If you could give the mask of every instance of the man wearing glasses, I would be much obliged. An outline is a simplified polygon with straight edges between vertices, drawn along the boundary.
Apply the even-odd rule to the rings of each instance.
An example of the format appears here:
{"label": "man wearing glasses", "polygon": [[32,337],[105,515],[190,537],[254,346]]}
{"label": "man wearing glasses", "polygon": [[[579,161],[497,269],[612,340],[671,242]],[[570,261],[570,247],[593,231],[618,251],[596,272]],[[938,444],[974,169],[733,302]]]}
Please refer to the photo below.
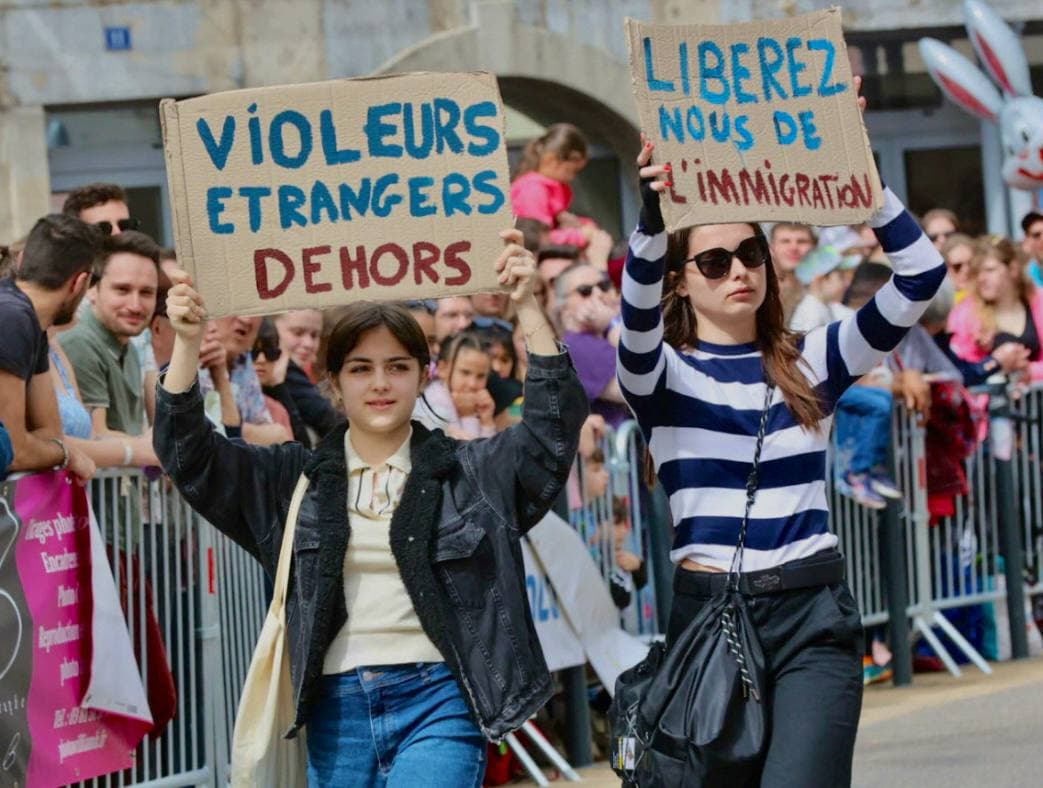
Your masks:
{"label": "man wearing glasses", "polygon": [[137,230],[140,226],[139,220],[130,217],[126,192],[120,185],[107,183],[95,183],[80,187],[69,193],[63,205],[63,213],[73,216],[89,224],[96,225],[105,235],[116,235],[128,230]]}
{"label": "man wearing glasses", "polygon": [[616,427],[627,418],[629,412],[623,400],[616,377],[616,348],[611,338],[618,340],[618,332],[609,330],[620,312],[613,285],[605,273],[591,265],[579,262],[564,271],[554,280],[555,298],[559,312],[557,318],[563,332],[562,341],[570,350],[574,365],[591,404],[591,412],[602,416],[609,425]]}

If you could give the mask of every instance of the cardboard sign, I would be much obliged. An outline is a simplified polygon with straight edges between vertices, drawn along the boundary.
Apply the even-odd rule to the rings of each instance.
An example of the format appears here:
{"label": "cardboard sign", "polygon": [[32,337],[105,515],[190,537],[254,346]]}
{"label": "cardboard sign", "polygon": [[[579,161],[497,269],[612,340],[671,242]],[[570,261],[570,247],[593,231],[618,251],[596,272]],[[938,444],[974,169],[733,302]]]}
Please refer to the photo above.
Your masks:
{"label": "cardboard sign", "polygon": [[655,141],[654,161],[671,164],[674,184],[661,201],[668,230],[699,224],[742,221],[798,221],[816,225],[857,224],[872,215],[883,203],[882,189],[861,118],[837,8],[773,22],[756,22],[722,26],[657,26],[626,19],[633,86],[642,127]]}
{"label": "cardboard sign", "polygon": [[417,74],[272,87],[226,92],[176,102],[168,98],[161,102],[164,142],[179,262],[193,277],[212,316],[269,314],[295,308],[323,308],[355,300],[429,298],[499,289],[493,265],[504,245],[497,233],[512,225],[503,108],[495,78],[487,73]]}

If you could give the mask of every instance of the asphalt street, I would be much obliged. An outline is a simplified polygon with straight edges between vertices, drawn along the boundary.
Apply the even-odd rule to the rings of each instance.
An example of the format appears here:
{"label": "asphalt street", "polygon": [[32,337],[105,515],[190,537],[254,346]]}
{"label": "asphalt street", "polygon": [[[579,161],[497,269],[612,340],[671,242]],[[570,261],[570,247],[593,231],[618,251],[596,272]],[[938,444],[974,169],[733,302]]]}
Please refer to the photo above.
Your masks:
{"label": "asphalt street", "polygon": [[[959,679],[946,674],[915,675],[913,686],[902,688],[885,685],[867,687],[854,762],[854,788],[1034,788],[1043,787],[1043,658],[993,665],[994,673],[989,677],[968,666]],[[603,763],[580,771],[587,787],[618,786],[620,782]]]}

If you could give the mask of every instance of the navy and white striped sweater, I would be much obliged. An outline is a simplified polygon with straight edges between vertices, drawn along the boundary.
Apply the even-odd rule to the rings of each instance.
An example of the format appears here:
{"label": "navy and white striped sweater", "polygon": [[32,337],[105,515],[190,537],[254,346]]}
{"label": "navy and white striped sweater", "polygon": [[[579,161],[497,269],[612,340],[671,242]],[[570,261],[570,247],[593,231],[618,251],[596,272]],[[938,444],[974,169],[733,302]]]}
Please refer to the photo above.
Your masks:
{"label": "navy and white striped sweater", "polygon": [[[687,559],[722,569],[728,569],[738,537],[766,385],[759,351],[752,345],[720,346],[699,341],[693,351],[681,351],[664,343],[661,304],[667,234],[645,235],[639,227],[632,236],[623,281],[623,327],[618,353],[617,373],[625,399],[637,417],[670,503],[676,531],[671,557],[675,563]],[[945,276],[946,268],[940,255],[893,193],[886,189],[884,207],[869,221],[896,273],[875,297],[850,318],[810,331],[802,341],[803,369],[825,404],[825,416],[818,432],[807,431],[797,425],[777,388],[773,396],[761,458],[759,487],[751,515],[742,570],[749,571],[772,567],[837,545],[837,538],[829,532],[825,479],[827,442],[836,401],[853,382],[876,366],[917,322]]]}

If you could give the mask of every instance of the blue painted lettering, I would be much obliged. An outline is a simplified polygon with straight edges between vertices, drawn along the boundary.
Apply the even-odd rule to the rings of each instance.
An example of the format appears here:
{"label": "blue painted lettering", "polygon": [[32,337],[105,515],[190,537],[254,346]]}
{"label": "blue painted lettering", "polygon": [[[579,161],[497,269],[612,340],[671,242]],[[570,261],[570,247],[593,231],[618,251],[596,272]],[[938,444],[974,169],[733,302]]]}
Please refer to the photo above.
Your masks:
{"label": "blue painted lettering", "polygon": [[326,213],[327,220],[331,223],[337,222],[339,217],[336,203],[330,189],[324,182],[316,180],[312,187],[310,195],[310,205],[311,223],[315,225],[321,223],[323,219],[322,214]]}
{"label": "blue painted lettering", "polygon": [[426,191],[434,186],[434,178],[426,176],[416,176],[408,179],[409,206],[410,215],[414,217],[434,216],[437,212],[437,207],[430,203],[430,194]]}
{"label": "blue painted lettering", "polygon": [[261,199],[270,196],[272,192],[271,188],[262,186],[254,187],[245,186],[247,187],[240,187],[238,191],[239,196],[247,200],[250,231],[255,233],[259,231],[262,223],[262,212]]}
{"label": "blue painted lettering", "polygon": [[501,135],[495,124],[484,125],[478,121],[482,118],[496,119],[497,115],[497,105],[491,101],[484,101],[469,106],[464,113],[464,125],[472,140],[468,145],[467,151],[469,155],[478,157],[492,154],[500,147]]}
{"label": "blue painted lettering", "polygon": [[797,60],[796,56],[796,52],[802,45],[802,40],[798,37],[792,37],[786,40],[786,48],[788,67],[790,77],[790,81],[793,97],[803,97],[811,94],[813,88],[809,85],[804,85],[800,83],[800,73],[807,69],[806,64]]}
{"label": "blue painted lettering", "polygon": [[749,44],[740,42],[731,45],[730,49],[733,86],[733,93],[738,104],[757,103],[757,97],[745,89],[742,81],[751,79],[751,73],[749,69],[742,61],[742,56],[749,54]]}
{"label": "blue painted lettering", "polygon": [[344,183],[340,184],[338,188],[340,211],[343,220],[350,221],[353,217],[352,211],[359,216],[365,216],[370,204],[372,186],[371,179],[367,177],[362,179],[356,191],[351,185]]}
{"label": "blue painted lettering", "polygon": [[646,83],[650,91],[671,92],[676,92],[676,88],[673,81],[663,80],[657,79],[654,72],[652,47],[650,37],[643,38],[643,46],[646,75]]}
{"label": "blue painted lettering", "polygon": [[[784,62],[784,55],[781,45],[774,38],[760,37],[757,42],[758,59],[760,67],[763,93],[765,102],[772,102],[772,92],[775,91],[780,99],[784,100],[788,97],[775,75],[782,69]],[[770,60],[768,54],[772,55]]]}
{"label": "blue painted lettering", "polygon": [[305,214],[302,210],[306,203],[307,198],[303,189],[292,185],[284,184],[279,186],[277,192],[280,222],[280,227],[285,230],[295,225],[306,228],[308,222]]}
{"label": "blue painted lettering", "polygon": [[[274,163],[284,168],[295,169],[302,167],[309,158],[313,145],[311,124],[303,114],[294,110],[283,110],[274,117],[269,128],[269,150]],[[298,153],[293,156],[287,154],[285,140],[284,129],[288,124],[296,129],[299,136],[300,146]]]}
{"label": "blue painted lettering", "polygon": [[449,98],[434,98],[434,104],[436,152],[441,155],[447,146],[452,153],[461,153],[464,147],[456,130],[461,120],[461,112],[459,104]]}
{"label": "blue painted lettering", "polygon": [[667,108],[665,105],[659,105],[660,137],[664,142],[670,140],[670,132],[672,131],[678,142],[684,142],[684,123],[680,107]]}
{"label": "blue painted lettering", "polygon": [[473,187],[475,192],[489,196],[492,201],[477,207],[478,212],[485,215],[497,213],[504,204],[506,199],[503,191],[496,182],[497,174],[494,170],[484,170],[477,173],[473,179]]}
{"label": "blue painted lettering", "polygon": [[403,104],[403,128],[405,151],[413,159],[426,159],[430,154],[434,144],[434,119],[432,107],[428,102],[421,103],[419,107],[420,117],[420,137],[418,141],[412,103],[407,102]]}
{"label": "blue painted lettering", "polygon": [[207,191],[206,207],[211,231],[216,234],[232,234],[235,230],[234,224],[220,221],[220,215],[225,210],[224,200],[231,198],[234,192],[228,187],[210,187]]}
{"label": "blue painted lettering", "polygon": [[821,147],[823,140],[817,133],[817,128],[814,119],[814,111],[803,111],[798,114],[801,130],[805,145],[808,150],[816,150]]}
{"label": "blue painted lettering", "polygon": [[715,110],[709,113],[709,123],[713,139],[718,142],[726,142],[730,136],[731,126],[730,115],[726,112],[719,112]]}
{"label": "blue painted lettering", "polygon": [[827,39],[812,39],[807,42],[807,48],[811,51],[825,51],[825,59],[817,95],[826,97],[835,95],[847,90],[847,84],[843,82],[831,83],[835,64],[835,46],[833,42]]}
{"label": "blue painted lettering", "polygon": [[400,158],[404,151],[401,145],[385,142],[385,138],[396,134],[397,128],[394,124],[383,122],[387,116],[401,113],[401,102],[392,102],[385,104],[368,107],[367,118],[363,130],[367,138],[367,147],[371,157]]}
{"label": "blue painted lettering", "polygon": [[790,145],[797,140],[798,133],[798,127],[796,122],[792,116],[788,113],[777,109],[773,114],[773,119],[776,136],[778,142],[783,145]]}
{"label": "blue painted lettering", "polygon": [[251,163],[258,166],[264,162],[264,158],[262,140],[263,140],[260,123],[260,119],[254,115],[257,109],[257,103],[252,103],[248,108],[248,112],[252,115],[248,120],[248,129],[250,141],[251,155]]}
{"label": "blue painted lettering", "polygon": [[735,140],[736,148],[740,151],[746,151],[753,147],[754,143],[754,137],[747,127],[749,119],[748,115],[741,115],[735,117],[734,128],[737,137]]}
{"label": "blue painted lettering", "polygon": [[377,179],[373,189],[372,209],[375,216],[386,217],[390,214],[393,207],[404,200],[401,194],[385,194],[388,190],[399,182],[399,176],[395,174],[386,174]]}
{"label": "blue painted lettering", "polygon": [[233,116],[227,115],[223,123],[220,142],[216,141],[206,119],[200,118],[196,123],[197,132],[213,164],[219,171],[225,168],[234,141],[236,124]]}
{"label": "blue painted lettering", "polygon": [[701,108],[696,105],[692,105],[688,110],[686,114],[686,125],[688,133],[693,141],[702,141],[706,136],[705,120]]}
{"label": "blue painted lettering", "polygon": [[470,216],[472,209],[467,200],[471,192],[471,186],[469,180],[460,173],[449,173],[444,177],[442,185],[442,203],[445,216],[450,217],[457,213]]}
{"label": "blue painted lettering", "polygon": [[338,149],[336,128],[331,110],[327,109],[320,112],[320,122],[321,142],[326,164],[330,166],[349,163],[360,160],[361,154],[359,150],[350,148]]}
{"label": "blue painted lettering", "polygon": [[[730,89],[725,76],[725,57],[723,52],[717,44],[711,41],[704,40],[698,44],[698,57],[700,76],[700,95],[702,99],[711,103],[722,105],[726,103],[730,95]],[[710,81],[716,81],[721,86],[717,91],[710,88]],[[711,65],[710,60],[711,56],[715,62]]]}

